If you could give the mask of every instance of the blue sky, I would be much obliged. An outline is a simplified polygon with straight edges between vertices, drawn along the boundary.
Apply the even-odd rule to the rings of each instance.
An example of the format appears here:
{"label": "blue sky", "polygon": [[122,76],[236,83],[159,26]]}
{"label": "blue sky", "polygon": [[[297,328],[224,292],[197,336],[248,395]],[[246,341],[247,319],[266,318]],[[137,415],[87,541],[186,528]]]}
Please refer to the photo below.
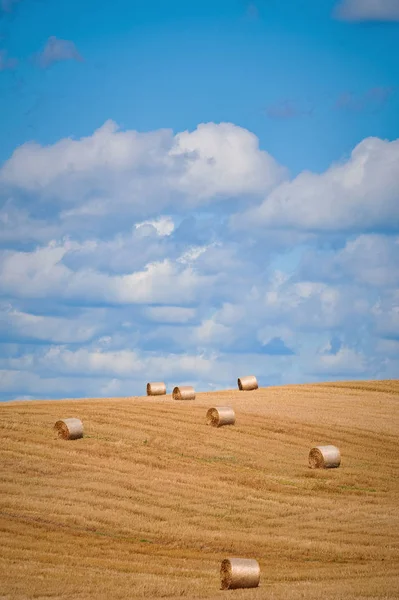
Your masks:
{"label": "blue sky", "polygon": [[194,383],[199,390],[234,386],[237,376],[254,371],[262,385],[332,379],[397,377],[399,373],[399,118],[398,64],[399,2],[395,0],[213,0],[125,0],[103,1],[0,0],[0,336],[1,399],[141,394],[148,379]]}

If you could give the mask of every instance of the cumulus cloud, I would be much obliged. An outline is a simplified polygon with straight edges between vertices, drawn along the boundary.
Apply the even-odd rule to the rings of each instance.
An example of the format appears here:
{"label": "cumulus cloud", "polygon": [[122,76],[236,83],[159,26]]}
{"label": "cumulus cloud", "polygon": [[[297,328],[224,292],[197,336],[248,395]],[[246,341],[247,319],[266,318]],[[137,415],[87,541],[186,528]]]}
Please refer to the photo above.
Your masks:
{"label": "cumulus cloud", "polygon": [[179,256],[179,250],[174,240],[167,235],[160,235],[159,231],[152,225],[147,224],[132,228],[125,233],[120,233],[109,239],[90,238],[84,239],[78,244],[69,244],[69,248],[63,260],[64,264],[73,270],[90,269],[109,274],[128,274],[144,268],[147,264],[161,262],[167,257],[171,261],[177,260]]}
{"label": "cumulus cloud", "polygon": [[343,248],[334,250],[313,250],[304,255],[299,271],[301,277],[307,277],[314,280],[327,279],[331,282],[339,282],[350,281],[378,288],[382,287],[388,289],[399,285],[399,238],[395,236],[390,236],[374,234],[364,234],[347,240]]}
{"label": "cumulus cloud", "polygon": [[360,353],[350,348],[343,347],[336,353],[325,353],[315,357],[310,368],[312,374],[322,374],[330,377],[333,376],[346,376],[361,375],[366,373],[368,367],[366,358]]}
{"label": "cumulus cloud", "polygon": [[228,123],[215,124],[211,123],[199,125],[195,131],[179,133],[175,137],[174,145],[170,151],[170,155],[175,158],[183,156],[192,157],[193,161],[188,159],[186,167],[177,181],[177,188],[190,194],[194,194],[200,199],[222,195],[227,197],[245,194],[258,193],[266,188],[274,186],[286,173],[269,154],[259,149],[259,143],[257,137],[249,131]]}
{"label": "cumulus cloud", "polygon": [[[77,397],[90,395],[96,397],[113,394],[129,395],[133,393],[145,395],[145,381],[160,378],[166,382],[169,389],[174,385],[177,379],[183,384],[194,384],[197,389],[212,389],[226,385],[231,388],[236,386],[237,372],[240,368],[246,373],[253,369],[262,374],[259,379],[269,376],[271,381],[275,383],[274,372],[279,370],[287,357],[261,357],[254,355],[228,357],[218,353],[182,354],[141,352],[136,350],[103,351],[93,348],[82,348],[74,350],[54,345],[48,350],[44,349],[37,352],[0,360],[0,384],[9,397],[23,395],[26,388],[35,396],[69,397],[69,391]],[[55,386],[57,379],[62,390],[62,396]]]}
{"label": "cumulus cloud", "polygon": [[175,302],[190,303],[202,296],[202,291],[214,281],[212,277],[199,275],[190,267],[184,267],[167,259],[160,262],[149,264],[141,271],[118,276],[112,276],[96,271],[82,269],[74,272],[62,262],[69,250],[79,245],[67,242],[63,244],[52,243],[33,252],[20,252],[6,251],[0,254],[0,274],[3,292],[24,298],[61,298],[71,300],[122,304],[147,303],[163,303],[170,304]]}
{"label": "cumulus cloud", "polygon": [[367,138],[355,147],[348,161],[333,165],[323,173],[303,172],[290,182],[284,182],[270,193],[260,206],[255,207],[233,219],[233,225],[238,228],[263,227],[270,227],[325,231],[363,231],[399,227],[399,204],[398,200],[399,180],[399,139],[391,142],[375,138]]}
{"label": "cumulus cloud", "polygon": [[155,322],[164,323],[175,323],[184,324],[193,320],[196,314],[196,309],[178,306],[152,306],[145,309],[145,314],[148,319]]}
{"label": "cumulus cloud", "polygon": [[377,352],[378,352],[384,356],[388,356],[399,357],[399,340],[391,339],[379,339],[377,343],[377,347],[376,348]]}
{"label": "cumulus cloud", "polygon": [[262,385],[339,378],[391,376],[399,362],[396,343],[399,338],[398,143],[374,138],[363,140],[349,157],[320,174],[304,172],[290,181],[286,170],[261,148],[255,135],[230,123],[200,125],[193,131],[174,134],[168,130],[143,133],[120,130],[110,121],[85,139],[64,139],[47,147],[30,142],[19,147],[0,169],[0,195],[4,203],[0,213],[0,296],[0,366],[3,389],[1,398],[124,395],[145,393],[145,381],[162,376],[170,386],[177,380],[205,390],[236,386],[237,373],[255,372]]}
{"label": "cumulus cloud", "polygon": [[175,227],[172,217],[164,216],[155,220],[149,221],[145,221],[135,224],[135,229],[141,228],[145,228],[146,226],[150,226],[154,228],[158,235],[163,236],[168,236],[174,231]]}
{"label": "cumulus cloud", "polygon": [[135,131],[119,131],[114,121],[108,121],[91,136],[78,140],[64,139],[50,146],[28,143],[17,148],[9,160],[5,162],[0,171],[0,183],[14,189],[32,193],[53,202],[57,200],[64,203],[64,216],[99,215],[103,217],[119,208],[125,212],[147,217],[156,214],[167,206],[191,208],[234,198],[257,196],[269,190],[284,178],[287,173],[268,153],[259,149],[257,136],[244,129],[228,123],[199,125],[193,132],[184,132],[174,135],[168,129],[143,134]]}
{"label": "cumulus cloud", "polygon": [[89,341],[99,329],[98,322],[94,322],[90,315],[84,314],[79,319],[75,319],[42,315],[37,315],[21,311],[10,306],[0,309],[0,330],[4,339],[8,339],[45,341],[55,343],[80,343]]}
{"label": "cumulus cloud", "polygon": [[[0,369],[0,387],[2,391],[3,399],[7,399],[12,400],[16,398],[21,399],[72,398],[91,397],[97,397],[105,395],[101,390],[108,384],[108,380],[100,383],[95,379],[90,379],[85,376],[77,377],[64,376],[40,374],[35,371],[11,369]],[[129,395],[128,384],[123,389],[125,395]],[[31,393],[29,394],[24,393],[27,388]],[[36,369],[32,362],[32,368]]]}
{"label": "cumulus cloud", "polygon": [[37,56],[37,62],[42,68],[46,68],[55,63],[68,60],[74,60],[80,62],[84,61],[79,53],[73,41],[60,39],[55,36],[50,36],[44,48]]}
{"label": "cumulus cloud", "polygon": [[290,324],[294,329],[303,331],[316,330],[332,330],[342,327],[349,327],[354,324],[354,312],[357,319],[362,319],[369,307],[367,303],[362,302],[361,294],[347,286],[339,287],[320,281],[312,281],[308,280],[296,281],[294,277],[286,278],[281,274],[277,273],[270,283],[265,293],[263,302],[269,318],[276,322],[280,321],[284,324]]}
{"label": "cumulus cloud", "polygon": [[38,219],[32,218],[26,209],[17,206],[8,199],[0,209],[0,240],[3,245],[15,242],[19,243],[46,242],[50,239],[54,239],[62,234],[62,229],[58,224],[42,218]]}
{"label": "cumulus cloud", "polygon": [[372,312],[374,319],[374,328],[377,334],[382,337],[388,339],[399,339],[399,290],[396,289],[381,296],[372,308]]}
{"label": "cumulus cloud", "polygon": [[341,0],[335,10],[335,16],[340,19],[350,21],[399,21],[399,0]]}
{"label": "cumulus cloud", "polygon": [[[108,376],[116,376],[132,378],[146,372],[157,375],[163,379],[179,375],[183,377],[194,372],[201,376],[207,376],[213,369],[212,360],[203,356],[191,355],[178,355],[154,356],[144,354],[131,350],[121,350],[113,352],[82,348],[74,351],[61,347],[55,346],[46,352],[31,359],[38,362],[38,368],[58,372],[78,374],[99,374],[103,377]],[[17,367],[19,358],[12,364]]]}

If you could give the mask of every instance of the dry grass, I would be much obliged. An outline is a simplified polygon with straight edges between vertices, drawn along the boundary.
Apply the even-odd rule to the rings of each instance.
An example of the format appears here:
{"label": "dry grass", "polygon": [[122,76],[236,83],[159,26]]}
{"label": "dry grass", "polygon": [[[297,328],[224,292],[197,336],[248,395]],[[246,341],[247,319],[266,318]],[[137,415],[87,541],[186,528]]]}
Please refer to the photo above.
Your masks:
{"label": "dry grass", "polygon": [[[0,405],[1,450],[0,531],[0,599],[56,599],[205,598],[308,600],[389,599],[399,598],[399,510],[398,435],[399,381],[293,386],[263,389],[243,394],[238,391],[198,394],[195,403],[176,403],[170,397],[15,403]],[[220,591],[219,565],[227,555],[257,559],[261,568],[261,587],[252,590]],[[317,470],[308,469],[308,449],[319,444],[338,445],[343,461],[339,469]],[[64,413],[81,419],[85,426],[85,438],[67,442],[54,436],[53,423]],[[234,427],[209,428],[204,421],[204,409],[216,404],[233,406],[238,420]]]}

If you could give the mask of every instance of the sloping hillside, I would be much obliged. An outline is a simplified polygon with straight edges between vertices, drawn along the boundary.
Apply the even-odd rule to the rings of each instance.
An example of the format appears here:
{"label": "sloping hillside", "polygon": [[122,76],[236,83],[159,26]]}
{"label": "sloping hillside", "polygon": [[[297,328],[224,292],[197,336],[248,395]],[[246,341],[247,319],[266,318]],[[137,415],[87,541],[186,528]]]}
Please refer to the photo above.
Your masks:
{"label": "sloping hillside", "polygon": [[[170,397],[18,402],[1,405],[0,598],[76,599],[86,598],[114,600],[136,598],[245,598],[298,599],[399,598],[399,409],[399,381],[308,385],[263,389],[251,392],[228,391],[198,394],[194,402],[173,401]],[[261,566],[261,586],[256,590],[219,591],[219,567],[222,559],[229,556],[257,558]],[[312,470],[306,465],[311,445],[330,442],[341,448],[342,462],[340,469]],[[52,429],[56,419],[73,416],[84,421],[85,438],[74,441],[57,440]],[[205,426],[206,408],[225,404],[235,407],[236,426],[217,429]]]}

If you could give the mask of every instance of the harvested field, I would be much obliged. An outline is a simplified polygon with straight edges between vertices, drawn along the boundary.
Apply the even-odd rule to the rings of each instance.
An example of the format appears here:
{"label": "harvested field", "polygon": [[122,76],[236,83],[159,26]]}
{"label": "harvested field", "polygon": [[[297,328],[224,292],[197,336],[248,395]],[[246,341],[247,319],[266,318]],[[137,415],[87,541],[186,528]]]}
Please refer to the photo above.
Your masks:
{"label": "harvested field", "polygon": [[[395,599],[399,598],[399,381],[372,381],[265,388],[243,394],[240,390],[196,394],[196,401],[175,403],[172,396],[6,403],[0,405],[1,446],[0,531],[0,599],[54,599],[209,598],[294,600]],[[232,591],[220,591],[220,562],[228,556],[257,559],[261,570],[260,588]],[[340,449],[342,460],[340,469],[308,469],[308,454],[312,446],[334,444]],[[60,415],[73,415],[84,423],[85,437],[71,442],[56,438],[53,427]],[[233,407],[237,418],[235,427],[209,428],[204,421],[205,409],[217,405]]]}

